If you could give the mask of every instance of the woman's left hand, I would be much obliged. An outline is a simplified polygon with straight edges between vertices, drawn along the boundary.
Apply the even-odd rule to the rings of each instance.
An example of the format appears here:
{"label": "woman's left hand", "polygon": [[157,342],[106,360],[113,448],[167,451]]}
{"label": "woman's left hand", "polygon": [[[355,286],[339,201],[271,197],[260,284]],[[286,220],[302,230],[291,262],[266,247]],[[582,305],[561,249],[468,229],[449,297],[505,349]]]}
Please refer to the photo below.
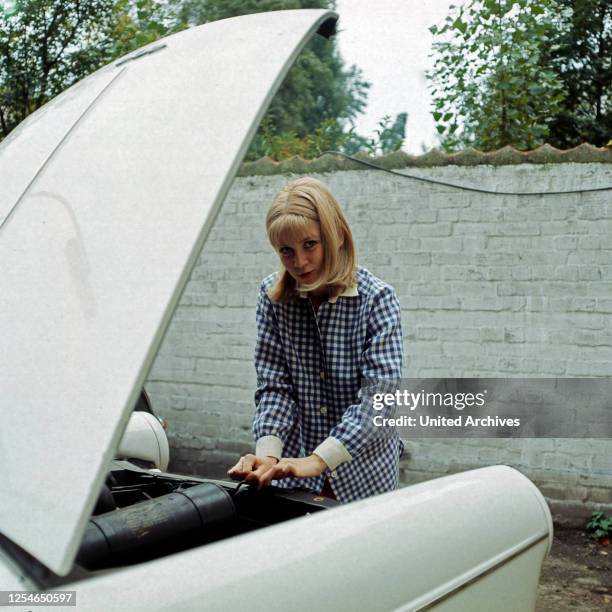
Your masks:
{"label": "woman's left hand", "polygon": [[258,489],[269,486],[272,480],[279,480],[291,476],[301,478],[315,477],[320,475],[328,466],[318,455],[313,454],[308,457],[300,458],[283,458],[261,475],[258,480]]}

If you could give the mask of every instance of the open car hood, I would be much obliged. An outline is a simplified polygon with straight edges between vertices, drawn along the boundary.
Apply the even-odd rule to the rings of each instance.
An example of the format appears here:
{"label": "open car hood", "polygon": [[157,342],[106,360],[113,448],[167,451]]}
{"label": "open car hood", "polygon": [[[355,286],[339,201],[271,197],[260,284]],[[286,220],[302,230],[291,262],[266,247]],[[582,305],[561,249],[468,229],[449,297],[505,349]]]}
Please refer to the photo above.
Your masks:
{"label": "open car hood", "polygon": [[0,399],[2,419],[0,430],[0,531],[59,575],[68,573],[114,452],[186,282],[255,130],[283,77],[309,38],[316,32],[332,33],[336,14],[321,10],[299,10],[257,14],[206,24],[163,39],[108,65],[60,95],[26,120],[0,146]]}

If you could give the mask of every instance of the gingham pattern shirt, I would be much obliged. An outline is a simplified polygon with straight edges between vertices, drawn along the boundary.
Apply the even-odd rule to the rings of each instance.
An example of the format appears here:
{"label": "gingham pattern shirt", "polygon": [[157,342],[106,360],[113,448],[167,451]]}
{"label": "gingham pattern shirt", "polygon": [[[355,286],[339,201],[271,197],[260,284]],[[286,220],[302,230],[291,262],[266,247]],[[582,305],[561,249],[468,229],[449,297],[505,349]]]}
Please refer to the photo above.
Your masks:
{"label": "gingham pattern shirt", "polygon": [[253,430],[257,445],[256,454],[280,457],[304,457],[316,452],[330,467],[320,477],[304,479],[290,478],[273,482],[278,486],[304,488],[320,492],[327,477],[337,499],[343,503],[398,488],[399,457],[403,448],[395,429],[387,429],[384,436],[372,423],[372,411],[361,400],[362,381],[398,381],[401,375],[402,361],[402,329],[399,303],[393,289],[361,266],[357,271],[357,285],[321,304],[316,313],[308,297],[284,304],[272,304],[267,292],[277,280],[277,273],[266,277],[262,282],[256,310],[257,334],[255,361],[257,376]]}

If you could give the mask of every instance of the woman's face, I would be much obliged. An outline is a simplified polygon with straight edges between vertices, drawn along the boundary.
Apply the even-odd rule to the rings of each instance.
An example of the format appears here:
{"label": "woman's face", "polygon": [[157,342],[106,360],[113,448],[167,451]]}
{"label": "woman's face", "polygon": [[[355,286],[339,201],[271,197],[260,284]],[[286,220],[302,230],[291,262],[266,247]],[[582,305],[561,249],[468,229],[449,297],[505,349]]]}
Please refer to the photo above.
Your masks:
{"label": "woman's face", "polygon": [[313,283],[318,279],[323,265],[324,251],[321,241],[319,226],[317,222],[310,220],[305,232],[298,237],[285,237],[278,249],[278,253],[285,268],[296,281],[300,285]]}

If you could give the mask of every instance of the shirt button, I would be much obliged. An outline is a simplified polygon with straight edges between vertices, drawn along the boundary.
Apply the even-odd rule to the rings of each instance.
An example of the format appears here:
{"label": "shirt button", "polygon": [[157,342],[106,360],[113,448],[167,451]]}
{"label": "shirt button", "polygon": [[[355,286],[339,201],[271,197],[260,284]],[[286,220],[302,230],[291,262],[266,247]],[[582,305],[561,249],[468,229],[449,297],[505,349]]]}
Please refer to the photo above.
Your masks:
{"label": "shirt button", "polygon": [[322,369],[322,371],[320,371],[320,377],[323,381],[325,378],[325,373]]}
{"label": "shirt button", "polygon": [[331,472],[331,477],[333,478],[337,478],[338,475],[336,470],[335,470]]}
{"label": "shirt button", "polygon": [[324,415],[327,414],[327,407],[321,407],[320,409],[320,413]]}

